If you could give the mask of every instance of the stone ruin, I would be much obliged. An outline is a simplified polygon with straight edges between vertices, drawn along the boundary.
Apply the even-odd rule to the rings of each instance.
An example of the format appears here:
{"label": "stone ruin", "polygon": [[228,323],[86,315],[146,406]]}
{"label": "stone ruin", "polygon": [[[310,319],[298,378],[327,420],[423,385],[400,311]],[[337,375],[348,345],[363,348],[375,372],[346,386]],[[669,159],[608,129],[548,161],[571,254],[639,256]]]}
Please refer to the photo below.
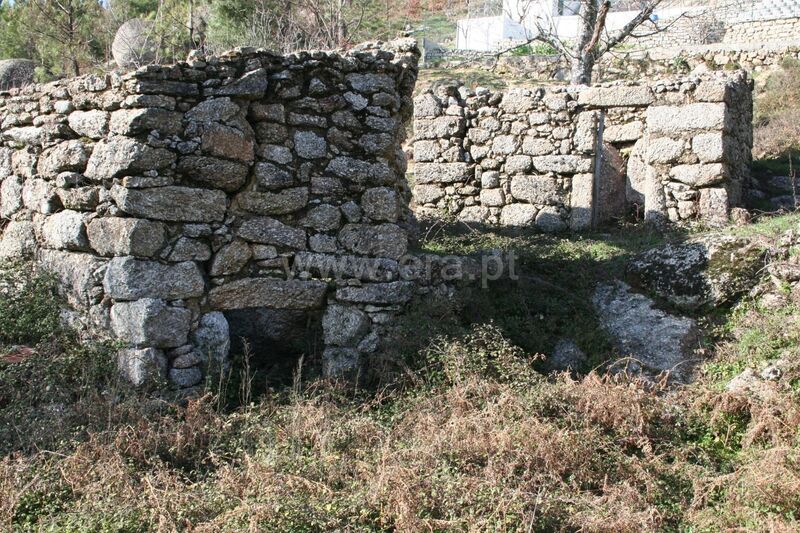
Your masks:
{"label": "stone ruin", "polygon": [[243,48],[219,57],[198,57],[173,66],[146,66],[128,74],[92,75],[0,94],[0,254],[1,258],[29,257],[57,275],[75,315],[92,331],[110,333],[125,344],[118,361],[123,374],[137,386],[160,376],[183,388],[198,384],[210,362],[225,365],[237,321],[252,319],[241,311],[283,310],[292,313],[311,313],[321,325],[324,339],[323,368],[327,376],[348,377],[359,371],[362,358],[378,349],[384,328],[414,295],[437,290],[436,274],[421,275],[414,260],[402,262],[407,253],[410,192],[405,181],[404,122],[410,115],[419,53],[412,39],[384,45],[363,45],[349,52],[305,52],[284,56]]}
{"label": "stone ruin", "polygon": [[[416,298],[450,296],[456,283],[469,283],[487,272],[475,259],[408,253],[415,218],[451,213],[466,221],[536,227],[546,231],[581,230],[621,213],[631,204],[642,204],[649,218],[723,220],[746,186],[752,136],[751,82],[743,73],[651,85],[515,90],[503,94],[443,87],[412,100],[419,53],[412,39],[365,45],[346,52],[305,52],[284,56],[246,48],[208,59],[196,54],[174,66],[147,66],[125,74],[92,75],[0,93],[0,259],[29,258],[56,275],[70,308],[68,318],[91,333],[121,340],[118,363],[123,375],[138,386],[167,378],[178,388],[194,388],[214,366],[227,367],[231,345],[239,336],[279,342],[294,323],[315,323],[321,330],[323,372],[330,377],[352,379],[362,371],[365,358],[380,351],[396,317]],[[402,145],[413,113],[415,182],[412,200]]]}
{"label": "stone ruin", "polygon": [[714,224],[727,221],[732,208],[740,205],[749,181],[752,145],[752,80],[742,71],[731,73],[711,73],[697,77],[646,84],[621,83],[603,86],[512,89],[502,93],[443,85],[416,97],[414,109],[414,200],[420,217],[454,216],[463,222],[536,227],[548,232],[585,229],[638,208],[647,220],[689,221],[698,219]]}

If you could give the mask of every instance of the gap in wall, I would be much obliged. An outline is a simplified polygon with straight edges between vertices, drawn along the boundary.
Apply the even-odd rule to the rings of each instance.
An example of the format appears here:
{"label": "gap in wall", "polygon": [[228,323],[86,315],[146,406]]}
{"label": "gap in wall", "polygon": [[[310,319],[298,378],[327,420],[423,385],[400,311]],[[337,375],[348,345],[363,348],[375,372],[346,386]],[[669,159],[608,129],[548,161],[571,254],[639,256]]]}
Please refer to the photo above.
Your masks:
{"label": "gap in wall", "polygon": [[252,390],[255,397],[270,388],[278,389],[291,386],[302,357],[302,380],[312,377],[318,373],[323,348],[320,312],[258,308],[250,308],[224,312],[230,328],[231,350],[234,374],[245,368],[244,354],[249,354],[249,361],[253,384]]}

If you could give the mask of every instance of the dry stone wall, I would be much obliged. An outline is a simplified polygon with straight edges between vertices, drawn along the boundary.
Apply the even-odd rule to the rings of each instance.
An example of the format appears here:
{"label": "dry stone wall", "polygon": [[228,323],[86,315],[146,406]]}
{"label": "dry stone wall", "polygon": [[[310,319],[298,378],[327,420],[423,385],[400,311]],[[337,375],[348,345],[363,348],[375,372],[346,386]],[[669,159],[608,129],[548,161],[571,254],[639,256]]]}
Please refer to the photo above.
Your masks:
{"label": "dry stone wall", "polygon": [[625,84],[569,89],[516,89],[503,93],[442,86],[415,99],[414,176],[414,198],[419,217],[456,216],[460,221],[517,226],[536,226],[543,231],[580,230],[624,213],[633,203],[641,206],[649,219],[689,220],[700,219],[715,223],[727,220],[730,208],[738,205],[748,182],[752,135],[752,82],[743,71],[732,74],[715,74],[647,85]]}
{"label": "dry stone wall", "polygon": [[0,258],[31,257],[59,276],[70,304],[94,331],[110,332],[128,346],[119,353],[119,367],[137,385],[164,376],[181,388],[198,384],[210,362],[226,364],[230,342],[226,312],[247,308],[283,309],[323,313],[325,371],[332,376],[347,376],[359,370],[361,358],[377,349],[383,328],[416,293],[434,290],[431,275],[421,282],[398,262],[407,252],[408,189],[403,178],[407,166],[401,148],[404,118],[410,115],[419,54],[413,41],[404,40],[387,45],[364,45],[346,53],[306,52],[283,56],[242,48],[216,58],[193,54],[186,62],[171,66],[148,66],[127,74],[93,75],[0,94]]}

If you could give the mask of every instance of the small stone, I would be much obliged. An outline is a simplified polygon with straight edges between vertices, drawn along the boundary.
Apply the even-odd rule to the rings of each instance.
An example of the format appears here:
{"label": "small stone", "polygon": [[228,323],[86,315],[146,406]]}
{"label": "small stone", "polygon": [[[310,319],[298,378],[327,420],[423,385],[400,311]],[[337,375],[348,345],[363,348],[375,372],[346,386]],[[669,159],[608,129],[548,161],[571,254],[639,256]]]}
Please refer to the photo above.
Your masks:
{"label": "small stone", "polygon": [[218,276],[229,275],[237,273],[245,266],[252,256],[250,246],[245,242],[240,240],[236,240],[231,243],[221,248],[214,257],[209,272],[210,276]]}

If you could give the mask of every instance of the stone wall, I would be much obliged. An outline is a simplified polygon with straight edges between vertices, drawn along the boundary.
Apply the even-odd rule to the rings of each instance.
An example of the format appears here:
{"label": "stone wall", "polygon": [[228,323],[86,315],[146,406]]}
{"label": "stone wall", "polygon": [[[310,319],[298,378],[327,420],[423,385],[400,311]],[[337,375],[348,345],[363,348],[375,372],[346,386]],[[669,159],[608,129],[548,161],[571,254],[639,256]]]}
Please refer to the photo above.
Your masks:
{"label": "stone wall", "polygon": [[416,98],[414,105],[414,193],[418,216],[425,217],[444,211],[457,215],[460,220],[519,226],[535,225],[546,231],[559,231],[567,228],[584,229],[590,222],[586,209],[591,207],[586,199],[591,196],[592,176],[597,135],[597,113],[580,113],[577,103],[565,89],[512,90],[502,95],[480,90],[479,94],[444,86],[436,93],[426,93]]}
{"label": "stone wall", "polygon": [[644,209],[648,218],[674,221],[700,219],[715,223],[727,220],[730,208],[739,205],[743,188],[747,187],[752,139],[752,82],[743,71],[732,74],[715,74],[647,85],[623,84],[585,88],[514,89],[502,94],[444,86],[416,97],[414,113],[414,199],[419,217],[456,216],[460,221],[517,226],[536,226],[543,231],[580,230],[625,213],[634,204]]}
{"label": "stone wall", "polygon": [[[742,69],[751,72],[759,72],[778,69],[786,59],[800,59],[800,46],[796,38],[783,43],[736,45],[730,44],[688,45],[666,48],[652,48],[645,50],[620,51],[602,57],[594,69],[594,79],[599,82],[626,80],[638,81],[651,80],[655,81],[667,77],[674,77],[709,71],[728,71]],[[487,58],[480,63],[482,68],[490,69],[497,74],[524,78],[533,81],[563,81],[568,79],[569,66],[561,56],[506,56],[499,59],[496,65],[493,58]]]}
{"label": "stone wall", "polygon": [[800,17],[793,18],[745,21],[732,24],[726,27],[721,42],[728,43],[780,43],[797,40],[800,33]]}
{"label": "stone wall", "polygon": [[284,56],[243,48],[219,57],[193,56],[174,66],[148,66],[131,73],[82,77],[0,94],[0,254],[1,258],[31,257],[59,276],[70,304],[94,331],[110,332],[129,346],[118,354],[121,369],[136,385],[164,376],[181,388],[198,384],[210,360],[225,364],[230,342],[227,315],[240,309],[285,309],[320,314],[326,348],[322,357],[328,376],[357,373],[362,356],[377,349],[383,327],[415,293],[433,290],[400,267],[408,246],[406,164],[400,147],[404,136],[403,120],[410,115],[418,52],[412,40],[383,45],[364,45],[346,53],[305,52]]}

